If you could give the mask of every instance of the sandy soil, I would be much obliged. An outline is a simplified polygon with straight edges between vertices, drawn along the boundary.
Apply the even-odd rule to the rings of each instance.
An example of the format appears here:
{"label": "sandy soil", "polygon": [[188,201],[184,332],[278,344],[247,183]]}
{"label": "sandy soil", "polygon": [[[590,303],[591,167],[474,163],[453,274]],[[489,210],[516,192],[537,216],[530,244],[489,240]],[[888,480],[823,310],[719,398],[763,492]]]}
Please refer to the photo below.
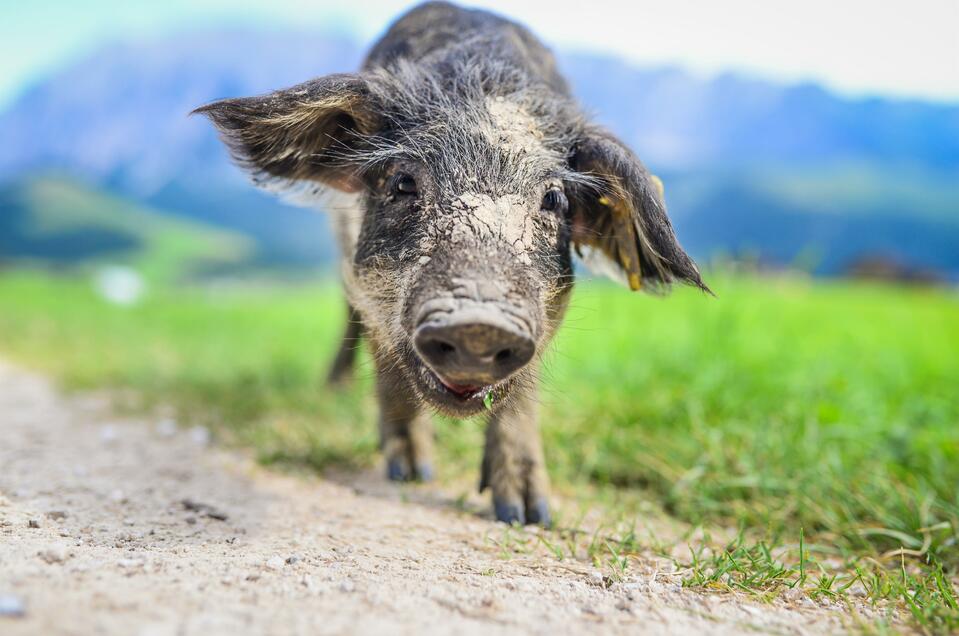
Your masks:
{"label": "sandy soil", "polygon": [[356,485],[282,475],[260,468],[239,453],[211,447],[203,430],[179,430],[172,422],[126,420],[112,414],[102,398],[63,397],[44,379],[0,362],[0,632],[4,634],[152,634],[477,633],[762,633],[834,633],[849,625],[841,610],[806,603],[762,605],[730,594],[706,594],[681,588],[676,580],[641,566],[628,580],[612,583],[589,566],[545,557],[504,558],[486,536],[503,530],[493,522],[444,503],[443,495],[418,487],[387,484],[371,476],[357,476]]}

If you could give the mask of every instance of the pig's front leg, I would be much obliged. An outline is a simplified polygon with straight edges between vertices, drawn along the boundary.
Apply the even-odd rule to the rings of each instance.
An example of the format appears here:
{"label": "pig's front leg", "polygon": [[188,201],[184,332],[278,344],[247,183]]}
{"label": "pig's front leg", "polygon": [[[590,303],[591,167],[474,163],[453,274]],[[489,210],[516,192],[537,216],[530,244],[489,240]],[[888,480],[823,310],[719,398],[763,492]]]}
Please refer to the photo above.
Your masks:
{"label": "pig's front leg", "polygon": [[431,416],[416,400],[414,391],[395,369],[387,364],[377,363],[377,391],[380,410],[380,445],[386,461],[388,478],[395,481],[421,480],[428,481],[433,478],[433,454],[434,436]]}
{"label": "pig's front leg", "polygon": [[334,386],[345,384],[352,376],[356,355],[360,345],[363,330],[360,313],[354,308],[348,305],[347,322],[339,346],[337,354],[327,376],[327,386]]}
{"label": "pig's front leg", "polygon": [[538,407],[536,391],[532,388],[513,396],[490,416],[487,429],[480,487],[481,491],[488,487],[492,490],[495,513],[498,521],[550,525],[548,498],[549,482],[544,460],[538,422]]}

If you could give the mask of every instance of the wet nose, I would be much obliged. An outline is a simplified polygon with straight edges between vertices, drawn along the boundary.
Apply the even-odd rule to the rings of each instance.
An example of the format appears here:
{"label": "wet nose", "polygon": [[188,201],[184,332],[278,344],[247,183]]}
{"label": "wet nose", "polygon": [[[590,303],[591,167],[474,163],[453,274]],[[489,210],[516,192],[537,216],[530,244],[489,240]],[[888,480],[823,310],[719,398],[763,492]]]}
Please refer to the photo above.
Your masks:
{"label": "wet nose", "polygon": [[414,335],[414,346],[421,357],[443,381],[463,386],[482,387],[506,378],[527,364],[533,357],[536,344],[530,335],[494,310],[448,313],[440,318],[429,320],[417,328]]}

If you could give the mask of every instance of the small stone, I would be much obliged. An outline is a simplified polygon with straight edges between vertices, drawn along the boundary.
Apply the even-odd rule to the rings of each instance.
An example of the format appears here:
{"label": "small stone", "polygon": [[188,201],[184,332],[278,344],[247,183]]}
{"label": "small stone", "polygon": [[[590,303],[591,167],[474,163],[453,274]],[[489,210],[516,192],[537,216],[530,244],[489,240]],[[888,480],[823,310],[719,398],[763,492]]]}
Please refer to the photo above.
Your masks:
{"label": "small stone", "polygon": [[14,595],[0,594],[0,617],[6,617],[19,618],[25,616],[25,607],[22,599]]}
{"label": "small stone", "polygon": [[197,426],[190,429],[189,434],[191,440],[195,445],[204,446],[208,445],[211,439],[210,431],[205,427]]}
{"label": "small stone", "polygon": [[184,509],[193,512],[197,513],[216,520],[223,521],[228,520],[228,515],[215,507],[205,503],[195,501],[191,499],[185,499],[180,502]]}
{"label": "small stone", "polygon": [[32,518],[28,520],[27,524],[29,528],[37,529],[41,527],[41,523],[39,519],[33,518]]}
{"label": "small stone", "polygon": [[42,560],[49,564],[64,563],[70,556],[70,555],[66,547],[57,545],[55,546],[51,546],[40,551],[38,555]]}
{"label": "small stone", "polygon": [[272,570],[279,570],[283,568],[284,564],[284,560],[278,556],[274,556],[266,561],[265,564],[266,567]]}
{"label": "small stone", "polygon": [[64,520],[67,516],[66,512],[62,510],[53,510],[46,513],[46,516],[50,519],[55,521],[59,521]]}
{"label": "small stone", "polygon": [[291,555],[293,556],[288,557],[285,562],[289,565],[293,565],[297,563],[301,560],[299,556],[295,555]]}
{"label": "small stone", "polygon": [[156,433],[161,437],[168,438],[173,436],[177,433],[178,427],[176,421],[170,418],[164,418],[157,422],[155,429]]}

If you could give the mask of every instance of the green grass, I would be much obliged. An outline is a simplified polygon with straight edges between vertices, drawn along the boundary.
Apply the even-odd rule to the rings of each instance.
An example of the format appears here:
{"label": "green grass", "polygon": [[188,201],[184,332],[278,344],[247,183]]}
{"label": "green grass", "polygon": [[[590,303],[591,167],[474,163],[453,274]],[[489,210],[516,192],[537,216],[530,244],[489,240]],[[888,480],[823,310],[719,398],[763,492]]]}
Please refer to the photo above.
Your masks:
{"label": "green grass", "polygon": [[[506,552],[536,548],[555,558],[586,558],[622,574],[637,554],[655,553],[677,564],[683,585],[752,592],[765,599],[796,589],[813,598],[847,598],[852,589],[872,602],[911,614],[915,626],[933,633],[959,629],[955,582],[959,561],[959,296],[951,292],[784,279],[711,278],[717,300],[683,289],[664,299],[644,297],[602,284],[582,285],[543,371],[543,425],[548,463],[559,493],[607,511],[608,525],[590,530],[567,511],[554,533],[513,530],[493,541]],[[73,388],[117,387],[147,404],[173,405],[183,422],[208,424],[227,439],[256,448],[263,459],[321,468],[331,465],[366,466],[376,460],[375,418],[369,362],[363,362],[356,385],[342,393],[327,392],[320,384],[346,316],[336,286],[157,290],[141,305],[122,309],[100,302],[84,283],[23,273],[0,276],[0,352],[50,372]],[[439,422],[440,467],[447,479],[475,478],[482,442],[479,422]],[[692,553],[679,557],[642,524],[656,507],[687,523]]]}

